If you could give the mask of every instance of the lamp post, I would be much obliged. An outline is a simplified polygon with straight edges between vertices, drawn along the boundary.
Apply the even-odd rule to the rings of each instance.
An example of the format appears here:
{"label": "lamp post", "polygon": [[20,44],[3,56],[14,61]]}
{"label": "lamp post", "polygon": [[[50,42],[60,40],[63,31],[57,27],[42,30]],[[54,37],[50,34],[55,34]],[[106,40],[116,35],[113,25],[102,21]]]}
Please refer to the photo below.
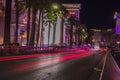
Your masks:
{"label": "lamp post", "polygon": [[58,10],[59,7],[58,4],[52,4],[52,8],[55,10]]}

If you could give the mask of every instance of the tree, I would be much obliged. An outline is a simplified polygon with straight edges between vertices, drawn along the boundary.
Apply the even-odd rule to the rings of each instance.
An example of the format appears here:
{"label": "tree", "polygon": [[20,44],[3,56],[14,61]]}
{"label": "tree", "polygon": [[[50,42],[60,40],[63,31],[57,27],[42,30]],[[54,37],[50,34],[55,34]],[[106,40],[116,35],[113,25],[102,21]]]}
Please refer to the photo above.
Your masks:
{"label": "tree", "polygon": [[64,6],[60,5],[60,8],[58,12],[57,11],[57,15],[61,18],[61,28],[60,33],[61,31],[60,36],[60,42],[61,46],[63,43],[63,39],[64,27],[64,20],[65,16],[68,12]]}
{"label": "tree", "polygon": [[79,34],[80,36],[79,31],[80,33],[80,22],[78,18],[75,18],[75,29],[76,27],[75,32],[75,41],[76,45],[74,46],[79,46],[80,38]]}
{"label": "tree", "polygon": [[19,24],[18,26],[19,20],[19,5],[18,0],[15,0],[16,13],[16,23],[15,34],[14,33],[15,37],[14,35],[15,40],[14,38],[14,43],[17,43],[18,41],[18,30]]}
{"label": "tree", "polygon": [[80,34],[81,44],[83,45],[88,36],[87,29],[86,25],[85,24],[81,24],[80,27]]}
{"label": "tree", "polygon": [[11,6],[12,0],[6,0],[5,6],[6,4],[5,13],[5,22],[4,35],[4,44],[10,43],[10,29],[11,15]]}
{"label": "tree", "polygon": [[28,13],[27,16],[27,46],[29,46],[29,39],[30,35],[29,37],[30,29],[30,18],[31,12],[31,8],[29,6],[27,13]]}
{"label": "tree", "polygon": [[70,47],[72,47],[73,43],[73,25],[75,25],[75,17],[71,15],[68,19],[68,21],[70,25]]}
{"label": "tree", "polygon": [[[53,8],[53,6],[56,4],[52,5],[51,9],[48,11],[47,16],[48,20],[51,20],[51,22],[53,25],[53,42],[52,42],[54,45],[55,41],[56,28],[57,16],[59,15],[56,14],[58,10],[58,9]],[[57,3],[56,5],[58,5]]]}
{"label": "tree", "polygon": [[[35,2],[34,0],[21,0],[21,2],[24,6],[22,8],[24,11],[29,8],[32,9],[32,28],[31,28],[30,41],[29,41],[29,44],[30,46],[34,46],[34,41],[35,41],[35,32],[36,32],[36,14],[37,14],[37,12],[40,9],[40,12],[42,12],[41,10],[43,10],[43,7],[42,7],[43,5],[45,5],[45,4],[43,4],[43,2],[45,3],[45,1],[47,1],[47,0],[36,0]],[[28,34],[30,33],[27,30]],[[41,5],[42,5],[42,6]],[[29,28],[28,28],[29,29]],[[28,39],[29,39],[29,38]]]}
{"label": "tree", "polygon": [[29,42],[30,34],[29,36],[30,30],[30,24],[31,16],[30,18],[31,12],[31,8],[32,8],[30,0],[20,0],[18,1],[19,5],[19,15],[24,14],[22,13],[27,13],[27,44],[25,45],[29,46]]}
{"label": "tree", "polygon": [[38,9],[34,8],[32,10],[32,26],[31,30],[30,41],[29,45],[32,46],[34,46],[35,37],[35,33],[36,23],[36,18],[37,10]]}
{"label": "tree", "polygon": [[[45,11],[47,12],[50,9],[51,1],[48,0],[41,0],[41,1],[39,1],[38,10],[39,10],[39,19],[38,19],[38,26],[37,27],[38,27],[38,30],[37,30],[37,46],[38,46],[39,38],[40,37],[40,39],[42,39],[42,36],[43,36],[43,22],[45,22],[43,20],[44,17],[43,16]],[[40,45],[41,45],[41,40],[40,40]],[[40,33],[40,29],[41,29],[41,33]],[[42,22],[42,24],[39,23]],[[46,4],[47,4],[47,5]],[[46,6],[45,6],[46,5]],[[40,33],[40,34],[39,33]]]}

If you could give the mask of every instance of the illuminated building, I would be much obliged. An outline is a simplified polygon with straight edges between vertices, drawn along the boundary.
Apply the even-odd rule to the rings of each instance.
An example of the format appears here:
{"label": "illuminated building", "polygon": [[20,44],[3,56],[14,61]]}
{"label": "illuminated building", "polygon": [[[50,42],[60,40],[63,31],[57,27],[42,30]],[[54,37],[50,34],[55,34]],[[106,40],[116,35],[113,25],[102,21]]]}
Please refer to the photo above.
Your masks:
{"label": "illuminated building", "polygon": [[116,33],[120,35],[120,13],[116,12],[115,11],[114,19],[116,19]]}
{"label": "illuminated building", "polygon": [[91,29],[91,31],[93,34],[94,35],[90,37],[92,37],[92,42],[93,44],[97,42],[98,43],[101,45],[105,46],[106,45],[110,45],[113,40],[111,37],[114,33],[115,30],[113,29],[104,29],[106,30],[98,29]]}
{"label": "illuminated building", "polygon": [[[27,25],[27,12],[25,13],[20,15],[19,18],[19,22],[18,26],[19,24],[18,35],[18,43],[22,45],[23,46],[27,45],[26,44],[26,39],[27,29],[26,31],[27,27],[26,29]],[[15,3],[14,1],[16,0],[12,0],[12,4],[11,19],[11,24],[10,28],[11,27],[10,31],[10,35],[11,43],[15,42],[14,41],[15,32],[16,24],[16,14]],[[3,42],[3,38],[4,34],[3,30],[4,32],[4,17],[5,17],[4,13],[4,9],[3,9],[5,6],[5,0],[0,0],[0,44],[4,43]],[[75,16],[80,19],[80,8],[81,10],[80,4],[63,4],[67,9],[69,12],[69,14],[66,14],[69,16],[71,14]],[[48,44],[48,26],[43,25],[43,31],[40,30],[40,34],[42,31],[43,36],[42,34],[42,37],[39,38],[39,45],[42,44]],[[60,36],[61,32],[60,33],[61,23],[61,19],[58,15],[56,27],[56,35],[55,44],[59,44],[60,42],[60,38],[61,40]],[[66,43],[67,40],[65,40],[69,38],[66,37],[67,33],[66,26],[69,26],[65,24],[67,23],[65,21],[64,24],[64,31],[63,36],[64,34],[63,39],[63,43]],[[50,44],[52,44],[53,34],[53,26],[51,23],[51,27],[50,30],[51,30],[49,35],[50,35],[49,45]],[[39,11],[37,15],[37,19],[38,21],[38,17]],[[36,43],[36,38],[35,40],[35,45]],[[35,23],[38,25],[38,22]],[[30,24],[30,28],[31,30],[31,26]],[[36,30],[35,35],[37,32]],[[23,34],[20,33],[23,32]]]}
{"label": "illuminated building", "polygon": [[[70,35],[69,31],[70,25],[67,21],[67,20],[71,15],[75,17],[76,17],[76,19],[80,20],[80,16],[81,4],[63,4],[63,6],[65,6],[67,8],[68,12],[66,19],[65,26],[66,26],[65,29],[65,43],[69,45],[70,43]],[[75,35],[76,29],[74,24],[73,27],[73,42],[74,42],[76,43],[74,44],[79,44],[77,43],[76,42],[79,42],[77,41],[78,39],[78,38],[76,34]]]}
{"label": "illuminated building", "polygon": [[80,18],[80,16],[81,4],[63,4],[63,6],[67,8],[68,12],[67,16],[70,17],[68,16],[72,15],[78,18],[79,20]]}
{"label": "illuminated building", "polygon": [[[18,43],[20,43],[22,45],[26,45],[26,35],[25,37],[26,33],[26,28],[27,22],[26,24],[27,18],[27,14],[26,13],[21,15],[20,15],[19,19],[19,23],[18,26],[19,24],[18,35]],[[4,26],[5,21],[4,23],[5,19],[4,21],[5,15],[5,0],[0,0],[0,44],[3,44],[4,28],[5,24]],[[10,34],[10,39],[12,44],[14,41],[14,37],[16,24],[14,23],[16,23],[16,19],[15,15],[16,13],[15,4],[14,0],[12,0],[12,5],[11,9],[12,7],[11,15],[11,19]],[[22,30],[23,32],[24,30],[24,35],[22,35],[20,34]]]}
{"label": "illuminated building", "polygon": [[[69,38],[70,40],[69,36],[70,37],[68,33],[68,26],[70,26],[67,21],[67,19],[68,19],[70,15],[72,15],[78,18],[79,20],[80,18],[80,13],[81,5],[79,4],[62,4],[63,6],[67,8],[68,12],[68,13],[65,19],[63,31],[63,36],[64,34],[63,39],[63,43],[69,44]],[[61,36],[60,38],[61,34],[60,36],[61,32],[60,29],[61,31],[61,23],[60,25],[61,21],[61,18],[58,16],[57,20],[56,29],[55,43],[56,44],[60,44]],[[48,26],[45,26],[47,27],[43,27],[45,28],[44,35],[44,44],[48,44]],[[53,36],[52,33],[53,35],[53,26],[51,26],[50,30],[51,28],[50,37],[49,43],[52,44],[52,40]]]}

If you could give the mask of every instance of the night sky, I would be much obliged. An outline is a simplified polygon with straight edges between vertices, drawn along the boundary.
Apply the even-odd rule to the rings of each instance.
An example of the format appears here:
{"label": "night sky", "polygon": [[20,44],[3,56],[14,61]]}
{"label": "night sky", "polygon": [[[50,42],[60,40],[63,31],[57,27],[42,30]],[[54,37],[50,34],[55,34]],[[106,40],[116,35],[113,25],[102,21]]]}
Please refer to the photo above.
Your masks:
{"label": "night sky", "polygon": [[113,18],[115,11],[119,11],[120,13],[120,0],[59,0],[59,2],[66,3],[78,3],[82,4],[81,8],[82,6],[80,17],[81,15],[81,23],[86,24],[88,28],[98,28],[102,29],[113,28],[115,27],[115,20]]}

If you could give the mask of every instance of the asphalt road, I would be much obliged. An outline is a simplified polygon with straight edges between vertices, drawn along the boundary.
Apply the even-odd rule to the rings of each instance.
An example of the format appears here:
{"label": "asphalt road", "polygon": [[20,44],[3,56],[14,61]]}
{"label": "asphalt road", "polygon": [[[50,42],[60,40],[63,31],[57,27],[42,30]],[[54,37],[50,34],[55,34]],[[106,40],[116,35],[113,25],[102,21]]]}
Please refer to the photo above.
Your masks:
{"label": "asphalt road", "polygon": [[[99,80],[100,75],[101,71],[94,70],[101,62],[105,54],[103,53],[105,52],[99,53],[93,53],[86,51],[77,49],[67,52],[63,52],[55,54],[43,55],[36,55],[35,57],[18,60],[16,59],[11,60],[13,59],[2,61],[0,63],[0,80]],[[27,55],[26,57],[28,57]]]}

